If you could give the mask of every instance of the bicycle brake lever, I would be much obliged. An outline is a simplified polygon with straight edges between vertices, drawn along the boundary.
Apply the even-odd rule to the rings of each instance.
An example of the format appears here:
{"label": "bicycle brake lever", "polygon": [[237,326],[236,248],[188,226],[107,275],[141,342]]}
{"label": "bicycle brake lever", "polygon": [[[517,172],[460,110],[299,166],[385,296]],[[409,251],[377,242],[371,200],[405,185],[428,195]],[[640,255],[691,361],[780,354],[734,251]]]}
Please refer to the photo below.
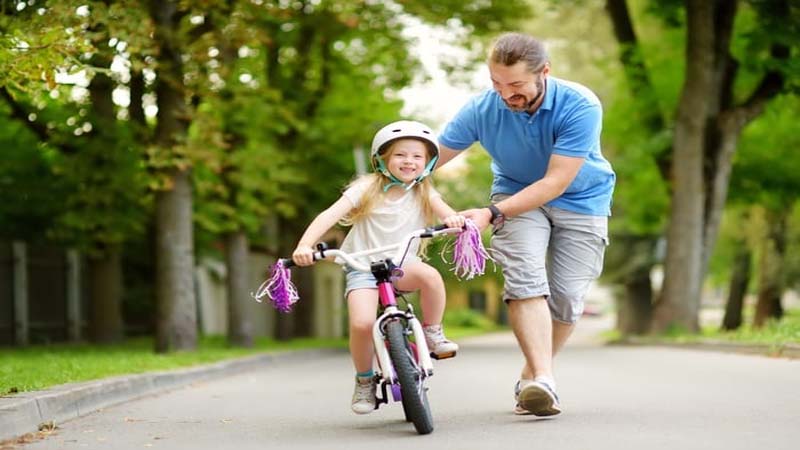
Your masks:
{"label": "bicycle brake lever", "polygon": [[329,248],[326,242],[321,242],[316,245],[316,248],[320,255],[320,259],[325,259],[325,255],[324,252]]}

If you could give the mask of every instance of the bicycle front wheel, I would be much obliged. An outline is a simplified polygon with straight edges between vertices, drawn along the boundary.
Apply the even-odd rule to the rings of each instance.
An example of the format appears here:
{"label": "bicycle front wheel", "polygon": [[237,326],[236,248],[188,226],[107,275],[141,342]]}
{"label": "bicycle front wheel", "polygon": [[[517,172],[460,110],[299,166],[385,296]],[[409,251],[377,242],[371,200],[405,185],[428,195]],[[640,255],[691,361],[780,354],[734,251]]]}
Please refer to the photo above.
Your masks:
{"label": "bicycle front wheel", "polygon": [[433,421],[423,382],[421,371],[418,367],[415,356],[406,339],[403,324],[398,320],[390,320],[386,326],[386,333],[389,344],[389,354],[400,384],[402,397],[402,403],[407,419],[411,421],[419,434],[430,434],[433,430]]}

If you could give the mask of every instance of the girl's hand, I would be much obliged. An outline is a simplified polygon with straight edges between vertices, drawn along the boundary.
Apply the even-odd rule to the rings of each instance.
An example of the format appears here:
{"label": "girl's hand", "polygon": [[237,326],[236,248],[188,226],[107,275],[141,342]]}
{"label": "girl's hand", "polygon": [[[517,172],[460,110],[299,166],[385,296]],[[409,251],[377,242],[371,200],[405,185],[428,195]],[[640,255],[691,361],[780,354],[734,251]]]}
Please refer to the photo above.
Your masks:
{"label": "girl's hand", "polygon": [[466,218],[462,215],[454,214],[443,219],[443,223],[450,228],[464,228]]}
{"label": "girl's hand", "polygon": [[299,266],[308,266],[314,263],[313,256],[314,251],[312,247],[305,245],[298,245],[294,251],[292,256],[292,260]]}
{"label": "girl's hand", "polygon": [[464,216],[472,220],[480,231],[484,229],[488,226],[492,216],[491,211],[487,208],[477,208],[466,210],[461,212]]}

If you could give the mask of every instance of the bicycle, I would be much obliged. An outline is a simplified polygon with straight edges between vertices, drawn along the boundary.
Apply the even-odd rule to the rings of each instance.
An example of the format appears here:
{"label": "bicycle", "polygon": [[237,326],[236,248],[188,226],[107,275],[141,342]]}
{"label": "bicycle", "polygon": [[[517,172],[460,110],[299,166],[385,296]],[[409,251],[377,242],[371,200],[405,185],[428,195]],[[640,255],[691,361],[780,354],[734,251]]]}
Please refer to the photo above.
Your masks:
{"label": "bicycle", "polygon": [[[392,283],[393,279],[402,277],[402,265],[414,239],[432,238],[444,234],[462,234],[473,242],[456,247],[472,246],[476,238],[463,231],[478,231],[470,229],[469,225],[464,228],[448,228],[445,224],[414,231],[407,235],[400,243],[350,254],[338,249],[329,249],[323,244],[318,244],[314,257],[315,261],[334,258],[334,262],[362,272],[372,273],[377,282],[379,301],[379,310],[372,334],[378,369],[375,376],[381,396],[377,396],[376,409],[389,402],[389,392],[394,402],[400,401],[403,407],[406,420],[412,422],[418,434],[428,434],[433,431],[434,425],[427,394],[426,380],[433,375],[433,356],[428,348],[421,323],[415,314],[413,306],[407,301],[403,311],[400,307],[396,298],[405,298],[396,292]],[[291,309],[291,304],[298,300],[297,293],[289,279],[288,269],[296,264],[288,258],[279,260],[273,268],[273,277],[262,284],[254,298],[259,301],[266,293],[278,309],[287,312]],[[373,262],[369,265],[359,262],[356,258],[395,250],[394,256]],[[479,259],[485,252],[481,246],[466,259]],[[472,276],[477,269],[474,262]],[[285,270],[285,273],[276,273],[276,270]],[[483,271],[482,259],[479,272]],[[284,298],[275,302],[280,295]]]}

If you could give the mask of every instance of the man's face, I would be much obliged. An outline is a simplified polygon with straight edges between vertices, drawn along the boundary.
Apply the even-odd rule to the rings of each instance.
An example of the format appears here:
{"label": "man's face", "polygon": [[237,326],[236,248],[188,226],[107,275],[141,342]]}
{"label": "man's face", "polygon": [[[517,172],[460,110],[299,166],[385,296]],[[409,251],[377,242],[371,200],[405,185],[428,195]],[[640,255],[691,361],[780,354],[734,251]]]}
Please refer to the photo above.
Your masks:
{"label": "man's face", "polygon": [[541,98],[544,92],[544,81],[549,71],[549,65],[545,65],[543,69],[536,73],[529,72],[524,62],[519,62],[511,66],[489,62],[489,69],[494,89],[501,97],[509,108],[514,111],[529,111]]}

